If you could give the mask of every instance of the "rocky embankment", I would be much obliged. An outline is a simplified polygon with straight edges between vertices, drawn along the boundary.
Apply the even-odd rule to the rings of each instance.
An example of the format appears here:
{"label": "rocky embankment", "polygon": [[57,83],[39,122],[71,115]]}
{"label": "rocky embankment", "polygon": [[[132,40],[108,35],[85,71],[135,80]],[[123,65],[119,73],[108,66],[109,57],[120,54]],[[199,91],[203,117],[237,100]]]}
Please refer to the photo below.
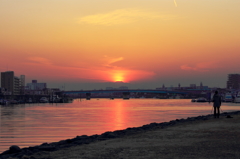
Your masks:
{"label": "rocky embankment", "polygon": [[[119,138],[140,133],[142,133],[153,130],[158,129],[162,129],[176,125],[195,122],[200,121],[208,120],[213,118],[213,115],[204,115],[206,116],[190,117],[186,119],[179,119],[173,120],[169,122],[157,123],[152,123],[138,127],[128,128],[124,130],[118,130],[111,132],[106,132],[100,135],[96,135],[88,136],[86,135],[78,136],[72,139],[63,140],[58,142],[48,143],[44,143],[38,146],[30,147],[21,149],[16,145],[11,146],[8,150],[0,154],[0,159],[16,158],[25,159],[35,159],[34,154],[40,153],[57,151],[66,148],[82,145],[89,144],[95,142],[111,139],[115,138]],[[232,116],[233,115],[240,114],[240,111],[235,111],[237,112],[223,113],[220,116],[220,118],[231,118]]]}

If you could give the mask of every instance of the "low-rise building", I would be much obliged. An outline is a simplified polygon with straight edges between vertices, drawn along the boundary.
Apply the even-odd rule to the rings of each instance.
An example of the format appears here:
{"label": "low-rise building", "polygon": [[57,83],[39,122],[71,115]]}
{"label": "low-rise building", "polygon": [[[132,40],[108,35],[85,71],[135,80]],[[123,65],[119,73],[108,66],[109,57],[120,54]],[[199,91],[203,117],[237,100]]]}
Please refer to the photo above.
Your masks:
{"label": "low-rise building", "polygon": [[47,84],[45,83],[37,83],[37,80],[32,80],[32,83],[27,83],[27,86],[25,88],[28,90],[43,90],[47,88]]}

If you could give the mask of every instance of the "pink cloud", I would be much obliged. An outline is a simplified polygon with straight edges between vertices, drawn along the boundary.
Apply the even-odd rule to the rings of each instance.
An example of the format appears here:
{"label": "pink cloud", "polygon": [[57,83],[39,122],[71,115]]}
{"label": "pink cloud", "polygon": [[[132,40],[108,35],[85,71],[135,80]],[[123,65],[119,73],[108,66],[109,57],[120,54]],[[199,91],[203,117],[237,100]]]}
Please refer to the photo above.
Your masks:
{"label": "pink cloud", "polygon": [[198,63],[194,66],[190,66],[186,64],[179,67],[183,70],[192,71],[207,72],[211,70],[212,69],[219,68],[219,66],[215,63],[217,62],[201,62],[203,63]]}
{"label": "pink cloud", "polygon": [[183,70],[196,70],[196,68],[195,67],[191,67],[187,65],[182,65],[181,68]]}
{"label": "pink cloud", "polygon": [[30,57],[28,58],[29,62],[29,63],[36,64],[40,64],[43,65],[41,64],[47,65],[51,65],[52,64],[48,59],[40,57]]}

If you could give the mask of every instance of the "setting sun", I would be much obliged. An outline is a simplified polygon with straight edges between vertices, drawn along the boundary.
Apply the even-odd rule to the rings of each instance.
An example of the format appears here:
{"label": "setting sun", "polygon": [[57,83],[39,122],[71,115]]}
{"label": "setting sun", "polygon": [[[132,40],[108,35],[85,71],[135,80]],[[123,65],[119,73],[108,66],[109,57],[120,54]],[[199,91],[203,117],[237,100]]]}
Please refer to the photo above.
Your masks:
{"label": "setting sun", "polygon": [[116,74],[115,74],[113,78],[114,82],[120,82],[118,81],[124,82],[124,78],[122,73],[118,73]]}

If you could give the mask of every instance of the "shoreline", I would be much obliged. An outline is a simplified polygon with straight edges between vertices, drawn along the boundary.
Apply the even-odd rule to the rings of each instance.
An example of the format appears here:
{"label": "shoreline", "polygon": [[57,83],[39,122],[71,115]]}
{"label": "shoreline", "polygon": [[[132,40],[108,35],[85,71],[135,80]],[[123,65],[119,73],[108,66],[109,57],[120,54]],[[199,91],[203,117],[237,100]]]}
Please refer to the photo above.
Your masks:
{"label": "shoreline", "polygon": [[[7,150],[0,154],[0,159],[6,159],[11,157],[14,158],[22,158],[27,156],[31,156],[34,159],[34,154],[55,152],[56,151],[60,151],[63,149],[74,147],[76,146],[87,145],[98,142],[105,141],[111,139],[122,138],[143,133],[145,133],[159,129],[163,130],[164,129],[174,126],[184,125],[188,123],[196,123],[199,121],[205,121],[213,119],[213,114],[207,114],[209,115],[205,115],[194,117],[189,117],[185,119],[180,119],[172,120],[168,122],[156,123],[152,123],[140,126],[141,127],[133,127],[122,130],[110,131],[105,132],[99,135],[95,135],[87,136],[88,135],[76,136],[75,138],[63,140],[59,141],[60,142],[45,143],[36,146],[24,148],[21,149],[17,146],[12,146]],[[240,111],[236,111],[232,112],[228,112],[222,113],[220,114],[220,118],[224,118],[229,117],[230,119],[232,115],[236,115],[240,114]]]}

